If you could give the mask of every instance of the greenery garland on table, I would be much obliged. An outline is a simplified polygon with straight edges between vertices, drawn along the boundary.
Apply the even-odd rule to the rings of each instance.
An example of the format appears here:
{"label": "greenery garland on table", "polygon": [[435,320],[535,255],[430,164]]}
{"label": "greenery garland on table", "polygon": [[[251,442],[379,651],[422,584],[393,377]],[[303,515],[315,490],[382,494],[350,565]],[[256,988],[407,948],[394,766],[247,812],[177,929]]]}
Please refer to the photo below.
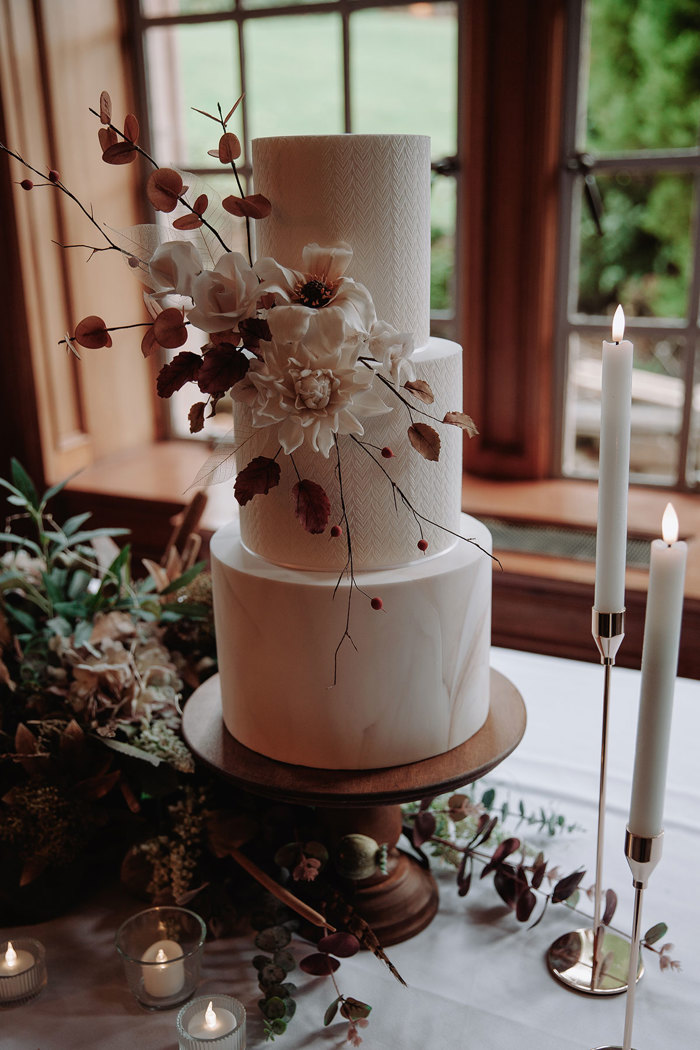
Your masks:
{"label": "greenery garland on table", "polygon": [[[340,991],[336,976],[341,960],[365,946],[401,980],[371,928],[355,910],[347,886],[386,868],[387,847],[363,835],[347,835],[330,848],[311,808],[269,803],[222,785],[198,766],[181,736],[181,703],[216,667],[210,580],[203,563],[193,564],[197,543],[170,547],[160,566],[146,561],[146,574],[135,577],[129,549],[113,542],[125,529],[89,529],[87,513],[58,524],[49,505],[66,483],[54,486],[41,496],[20,464],[13,460],[11,480],[0,479],[12,509],[6,521],[0,565],[0,925],[36,922],[81,898],[90,887],[120,871],[123,884],[144,900],[192,905],[205,918],[212,937],[253,928],[265,1037],[281,1036],[294,1013],[296,986],[287,978],[298,963],[289,948],[293,933],[317,943],[298,965],[307,975],[329,977],[335,989],[323,1021],[329,1026],[338,1014],[348,1022],[347,1040],[357,1047],[372,1007]],[[493,874],[495,890],[521,923],[531,921],[539,897],[544,901],[534,926],[550,904],[561,902],[577,910],[584,871],[563,875],[501,826],[511,819],[551,835],[574,829],[561,815],[496,804],[495,790],[472,787],[471,793],[424,801],[404,808],[406,844],[428,865],[427,853],[456,868],[458,894],[467,895],[476,870],[482,879]],[[670,955],[672,944],[653,947],[667,932],[663,923],[646,933],[643,943],[657,953],[662,970],[680,966]],[[607,890],[604,923],[611,921],[617,897]]]}

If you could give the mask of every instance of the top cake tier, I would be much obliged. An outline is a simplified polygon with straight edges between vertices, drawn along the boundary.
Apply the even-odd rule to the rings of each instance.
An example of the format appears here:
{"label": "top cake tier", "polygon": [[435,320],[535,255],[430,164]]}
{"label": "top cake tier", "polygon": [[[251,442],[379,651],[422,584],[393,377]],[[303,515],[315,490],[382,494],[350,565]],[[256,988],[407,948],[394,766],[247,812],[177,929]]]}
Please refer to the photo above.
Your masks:
{"label": "top cake tier", "polygon": [[429,335],[430,251],[430,139],[424,135],[324,135],[263,138],[252,141],[252,157],[256,191],[272,201],[272,213],[256,226],[256,257],[270,256],[288,267],[300,269],[303,248],[314,241],[324,247],[347,241],[354,253],[347,275],[368,287],[375,304],[377,317],[403,332],[413,332],[415,347],[426,345]]}

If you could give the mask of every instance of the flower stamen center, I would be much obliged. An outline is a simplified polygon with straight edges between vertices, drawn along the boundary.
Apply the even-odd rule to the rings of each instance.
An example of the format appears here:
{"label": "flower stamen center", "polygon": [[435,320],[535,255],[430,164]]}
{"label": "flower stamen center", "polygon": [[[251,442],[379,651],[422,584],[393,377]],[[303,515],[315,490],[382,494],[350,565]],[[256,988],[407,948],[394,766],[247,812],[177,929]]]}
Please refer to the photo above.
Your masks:
{"label": "flower stamen center", "polygon": [[299,283],[296,287],[294,293],[294,300],[310,308],[320,308],[328,304],[332,299],[334,292],[333,287],[328,285],[318,278],[311,278],[303,284]]}

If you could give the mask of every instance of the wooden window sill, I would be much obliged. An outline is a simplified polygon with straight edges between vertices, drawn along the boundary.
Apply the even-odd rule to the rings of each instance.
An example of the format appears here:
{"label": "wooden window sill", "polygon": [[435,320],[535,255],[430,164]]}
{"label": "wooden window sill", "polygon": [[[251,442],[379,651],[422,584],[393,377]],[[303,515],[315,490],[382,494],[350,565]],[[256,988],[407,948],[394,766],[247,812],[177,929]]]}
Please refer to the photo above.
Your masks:
{"label": "wooden window sill", "polygon": [[[64,495],[65,513],[92,510],[95,524],[123,525],[132,529],[135,554],[158,559],[170,534],[173,518],[188,500],[188,489],[210,451],[204,442],[166,441],[116,455],[82,471],[70,482]],[[586,660],[598,659],[590,628],[595,568],[592,562],[495,550],[504,568],[494,570],[493,644]],[[596,484],[576,480],[495,481],[464,475],[463,508],[476,517],[494,517],[512,521],[595,528],[597,508]],[[629,534],[651,539],[659,535],[662,512],[670,497],[678,513],[683,536],[689,544],[683,638],[679,670],[682,675],[700,678],[700,656],[692,642],[700,633],[700,500],[694,495],[634,487],[629,494]],[[648,575],[645,569],[627,569],[626,636],[617,658],[621,665],[639,667]],[[200,528],[205,540],[231,517],[233,496],[230,483],[212,487]]]}

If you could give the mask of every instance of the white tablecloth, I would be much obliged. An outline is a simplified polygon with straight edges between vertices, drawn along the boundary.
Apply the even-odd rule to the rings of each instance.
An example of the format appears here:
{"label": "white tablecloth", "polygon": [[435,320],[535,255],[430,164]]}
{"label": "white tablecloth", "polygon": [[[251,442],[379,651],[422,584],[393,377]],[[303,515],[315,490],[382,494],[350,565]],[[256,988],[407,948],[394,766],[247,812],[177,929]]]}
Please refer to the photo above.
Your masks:
{"label": "white tablecloth", "polygon": [[[502,907],[489,879],[476,884],[467,898],[458,898],[452,873],[440,874],[440,913],[426,931],[387,952],[409,986],[403,989],[377,959],[365,953],[344,961],[337,975],[341,991],[373,1005],[370,1024],[362,1033],[366,1050],[420,1050],[451,1047],[475,1050],[585,1050],[622,1042],[625,996],[594,999],[565,990],[549,975],[543,960],[548,947],[561,934],[583,925],[561,906],[550,907],[543,921],[531,931]],[[601,666],[494,649],[491,663],[519,686],[528,708],[528,728],[521,746],[488,779],[500,799],[524,800],[528,810],[553,808],[584,827],[582,831],[541,840],[546,857],[566,874],[582,865],[588,870],[583,886],[593,883],[603,680]],[[83,909],[41,926],[3,931],[3,937],[24,933],[42,940],[47,950],[48,986],[31,1004],[0,1010],[0,1049],[9,1050],[175,1050],[175,1010],[152,1014],[138,1006],[127,990],[112,942],[119,920],[139,907],[105,891]],[[682,972],[660,972],[656,957],[645,951],[646,974],[638,987],[633,1045],[639,1050],[696,1050],[700,1045],[700,915],[697,896],[700,880],[700,682],[677,681],[666,806],[664,854],[645,894],[643,928],[666,921]],[[639,685],[638,672],[613,669],[610,725],[607,828],[604,883],[616,889],[620,900],[613,925],[630,930],[634,892],[623,849],[632,768]],[[207,943],[200,993],[222,991],[240,998],[249,1009],[248,1045],[263,1045],[251,939]],[[279,1049],[342,1047],[348,1024],[338,1020],[324,1030],[322,1013],[336,995],[329,980],[297,973],[298,1011],[285,1034],[276,1040]],[[292,945],[298,958],[307,953],[303,945]],[[517,832],[536,844],[538,840],[522,828]]]}

